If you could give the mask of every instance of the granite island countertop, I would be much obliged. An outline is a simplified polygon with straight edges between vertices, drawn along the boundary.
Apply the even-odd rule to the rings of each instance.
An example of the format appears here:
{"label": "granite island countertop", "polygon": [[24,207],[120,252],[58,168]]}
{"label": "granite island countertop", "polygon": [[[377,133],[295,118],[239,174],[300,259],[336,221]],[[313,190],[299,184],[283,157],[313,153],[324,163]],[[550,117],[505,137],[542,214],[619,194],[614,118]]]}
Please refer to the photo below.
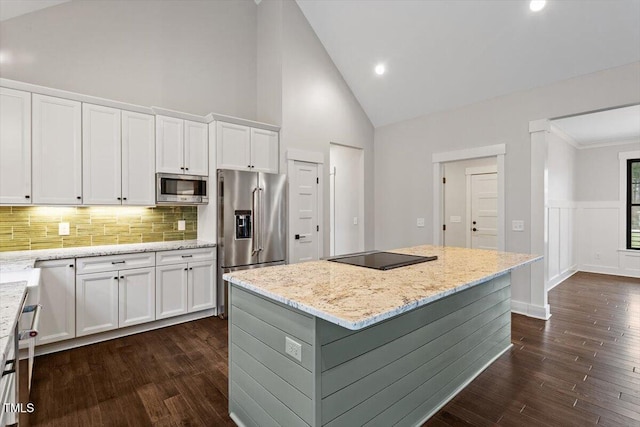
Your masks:
{"label": "granite island countertop", "polygon": [[178,240],[180,241],[158,242],[94,246],[65,248],[59,249],[32,250],[5,252],[0,252],[0,271],[11,271],[28,269],[34,267],[36,261],[42,261],[60,259],[123,254],[131,253],[152,252],[185,249],[193,249],[217,246],[214,242],[199,240]]}
{"label": "granite island countertop", "polygon": [[543,256],[484,250],[424,245],[415,247],[391,250],[387,252],[426,256],[438,255],[437,260],[384,271],[325,261],[317,261],[226,273],[223,278],[233,284],[346,328],[353,330],[361,329],[479,284],[530,263],[541,260]]}
{"label": "granite island countertop", "polygon": [[23,303],[26,293],[27,285],[26,281],[13,282],[0,284],[0,349],[2,352],[0,366],[4,367],[10,350],[8,347],[11,335],[15,332],[15,327],[20,316]]}

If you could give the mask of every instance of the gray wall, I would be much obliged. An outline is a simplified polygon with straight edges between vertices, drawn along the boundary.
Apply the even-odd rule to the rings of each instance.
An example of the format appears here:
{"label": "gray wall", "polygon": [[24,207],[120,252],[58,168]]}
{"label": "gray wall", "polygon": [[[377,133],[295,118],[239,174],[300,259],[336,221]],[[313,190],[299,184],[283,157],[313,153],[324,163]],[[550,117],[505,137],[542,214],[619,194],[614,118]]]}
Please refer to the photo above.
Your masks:
{"label": "gray wall", "polygon": [[257,9],[253,0],[223,1],[109,1],[94,0],[70,2],[0,22],[0,49],[13,59],[1,65],[0,76],[35,84],[147,106],[157,106],[202,115],[214,112],[254,119],[256,115],[256,77]]}
{"label": "gray wall", "polygon": [[[365,194],[364,213],[365,249],[374,248],[374,157],[373,148],[374,128],[304,16],[296,3],[292,1],[282,1],[282,100],[281,167],[285,171],[284,154],[290,148],[320,152],[324,153],[324,192],[323,196],[324,212],[324,254],[328,256],[330,243],[329,224],[329,154],[330,142],[361,148],[364,152]],[[263,3],[282,0],[264,0],[258,7],[262,7]]]}
{"label": "gray wall", "polygon": [[[437,113],[378,128],[375,134],[375,197],[376,219],[375,225],[376,247],[380,249],[399,247],[432,242],[432,199],[433,185],[431,155],[435,153],[502,143],[506,144],[505,166],[506,170],[506,221],[509,225],[513,219],[524,219],[526,228],[524,232],[512,232],[508,226],[506,237],[506,250],[517,252],[530,252],[531,201],[530,180],[530,135],[528,129],[529,121],[557,117],[615,106],[640,102],[640,62],[629,65],[579,77],[536,89],[500,97],[452,110]],[[528,267],[513,273],[513,299],[522,302],[531,301]],[[416,217],[426,217],[426,228],[416,228]]]}
{"label": "gray wall", "polygon": [[548,201],[575,201],[576,185],[576,162],[578,150],[554,133],[553,128],[548,137],[548,180],[549,184],[548,193]]}

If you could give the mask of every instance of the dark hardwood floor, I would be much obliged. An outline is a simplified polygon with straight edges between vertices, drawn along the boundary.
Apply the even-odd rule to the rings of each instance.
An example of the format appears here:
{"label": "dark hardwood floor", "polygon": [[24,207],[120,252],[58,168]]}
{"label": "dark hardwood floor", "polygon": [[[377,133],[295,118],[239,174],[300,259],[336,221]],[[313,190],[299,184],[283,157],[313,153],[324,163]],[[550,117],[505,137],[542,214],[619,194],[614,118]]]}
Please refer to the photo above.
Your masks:
{"label": "dark hardwood floor", "polygon": [[[498,425],[521,426],[588,426],[640,426],[640,280],[595,274],[579,273],[552,290],[549,297],[553,317],[547,322],[513,314],[512,339],[514,346],[425,424],[429,426],[475,426]],[[31,398],[36,407],[36,413],[21,418],[25,425],[76,426],[109,425],[181,425],[234,426],[227,414],[227,329],[225,321],[209,318],[154,331],[40,357],[36,361]]]}

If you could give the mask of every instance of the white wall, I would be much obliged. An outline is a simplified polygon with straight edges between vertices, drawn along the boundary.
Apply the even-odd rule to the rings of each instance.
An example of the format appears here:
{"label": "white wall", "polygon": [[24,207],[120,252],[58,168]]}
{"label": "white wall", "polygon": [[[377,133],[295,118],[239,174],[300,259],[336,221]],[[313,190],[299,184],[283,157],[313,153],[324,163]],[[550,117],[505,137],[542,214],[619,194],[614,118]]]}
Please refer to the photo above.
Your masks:
{"label": "white wall", "polygon": [[0,75],[5,78],[147,106],[155,106],[202,115],[213,112],[256,119],[256,23],[257,9],[254,1],[189,1],[187,8],[185,2],[172,0],[154,1],[141,0],[131,1],[90,0],[69,2],[0,22],[0,49],[7,60],[0,66]]}
{"label": "white wall", "polygon": [[364,217],[364,196],[363,191],[364,185],[363,150],[334,144],[330,145],[330,170],[332,174],[330,186],[332,195],[330,202],[331,234],[331,255],[340,255],[364,251]]}
{"label": "white wall", "polygon": [[[506,224],[515,219],[525,220],[526,232],[512,232],[509,227],[506,234],[506,250],[525,253],[530,252],[531,190],[530,176],[531,168],[531,155],[529,121],[557,117],[615,106],[640,102],[640,63],[633,64],[583,76],[527,91],[512,94],[455,109],[416,118],[375,129],[375,195],[376,217],[375,226],[376,248],[384,249],[432,242],[432,176],[431,159],[433,153],[505,143],[506,147],[505,163],[506,201]],[[532,292],[539,292],[544,283],[531,284],[529,266],[513,272],[512,300],[525,305],[532,303]],[[416,228],[415,217],[426,217],[426,228]]]}
{"label": "white wall", "polygon": [[[497,166],[497,159],[494,157],[459,161],[446,163],[443,165],[446,182],[444,186],[444,223],[446,227],[444,234],[444,244],[447,246],[466,247],[466,236],[469,225],[466,218],[467,192],[466,177],[466,169],[470,167],[491,166]],[[460,216],[462,221],[458,223],[451,222],[451,216]]]}
{"label": "white wall", "polygon": [[[281,166],[283,171],[285,166],[284,154],[288,148],[292,148],[323,153],[325,159],[323,177],[324,183],[329,183],[329,151],[331,142],[363,149],[364,159],[365,189],[364,210],[365,249],[374,248],[374,157],[373,148],[374,128],[299,8],[295,1],[263,0],[258,7],[262,7],[263,3],[273,1],[282,1],[282,99]],[[322,217],[324,248],[323,255],[328,255],[330,242],[329,224],[330,214],[329,185],[324,185],[323,203],[324,209]]]}
{"label": "white wall", "polygon": [[621,231],[626,225],[622,219],[621,208],[626,201],[625,197],[620,201],[620,162],[618,156],[620,152],[638,151],[640,147],[639,143],[578,150],[577,161],[577,237],[578,269],[582,271],[640,277],[640,253],[636,251],[625,251],[626,243]]}
{"label": "white wall", "polygon": [[555,133],[552,126],[552,130],[548,135],[548,160],[547,164],[548,178],[548,202],[545,208],[548,220],[547,235],[547,271],[546,286],[548,290],[560,283],[576,271],[577,266],[576,247],[576,210],[575,199],[577,179],[576,177],[577,149],[568,142],[560,135]]}

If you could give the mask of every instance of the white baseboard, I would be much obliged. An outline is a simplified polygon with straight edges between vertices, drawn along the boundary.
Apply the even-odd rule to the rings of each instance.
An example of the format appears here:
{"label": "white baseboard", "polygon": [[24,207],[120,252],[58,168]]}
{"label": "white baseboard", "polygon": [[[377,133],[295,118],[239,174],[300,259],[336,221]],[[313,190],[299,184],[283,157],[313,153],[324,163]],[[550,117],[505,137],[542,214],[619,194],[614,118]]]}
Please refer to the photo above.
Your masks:
{"label": "white baseboard", "polygon": [[579,271],[576,264],[556,276],[549,281],[547,291],[549,291]]}
{"label": "white baseboard", "polygon": [[547,320],[551,317],[550,308],[548,304],[545,306],[540,306],[526,303],[521,301],[511,300],[511,312],[524,315],[528,317],[539,318],[537,319]]}
{"label": "white baseboard", "polygon": [[640,278],[640,272],[625,270],[615,267],[602,266],[588,265],[579,265],[578,271],[584,272],[610,275],[635,278]]}
{"label": "white baseboard", "polygon": [[[91,335],[80,337],[35,347],[35,356],[47,354],[66,350],[109,340],[122,337],[166,327],[195,320],[213,316],[215,315],[215,309],[210,309],[201,311],[142,324]],[[28,356],[28,349],[20,349],[20,359],[26,359]]]}

